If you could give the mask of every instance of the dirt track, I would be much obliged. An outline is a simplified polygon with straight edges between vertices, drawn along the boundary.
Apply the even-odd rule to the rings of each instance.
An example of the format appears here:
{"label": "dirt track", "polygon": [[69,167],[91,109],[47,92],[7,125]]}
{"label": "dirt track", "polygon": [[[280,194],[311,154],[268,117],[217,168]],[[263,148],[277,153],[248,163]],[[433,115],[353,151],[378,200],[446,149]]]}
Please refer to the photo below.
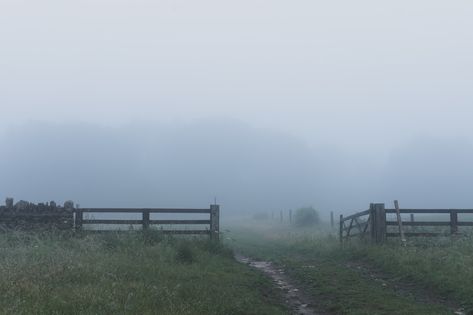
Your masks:
{"label": "dirt track", "polygon": [[273,280],[275,284],[283,293],[285,299],[285,303],[294,314],[307,315],[313,315],[322,314],[314,310],[310,300],[304,292],[296,286],[292,280],[285,274],[284,270],[275,267],[271,262],[265,261],[256,261],[236,253],[235,258],[236,260],[260,271],[269,276]]}

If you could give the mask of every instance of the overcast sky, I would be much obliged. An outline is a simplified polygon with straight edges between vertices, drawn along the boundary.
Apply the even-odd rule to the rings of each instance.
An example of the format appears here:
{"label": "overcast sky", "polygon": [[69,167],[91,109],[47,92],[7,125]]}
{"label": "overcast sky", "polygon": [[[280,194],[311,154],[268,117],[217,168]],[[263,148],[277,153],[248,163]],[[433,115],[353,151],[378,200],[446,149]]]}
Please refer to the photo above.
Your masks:
{"label": "overcast sky", "polygon": [[[145,121],[149,124],[191,124],[197,121],[239,121],[253,128],[283,133],[298,139],[317,154],[325,147],[346,156],[346,162],[368,155],[373,167],[394,163],[395,152],[425,138],[435,147],[438,143],[462,143],[462,147],[473,143],[473,2],[468,0],[334,1],[287,1],[277,0],[203,1],[87,0],[75,1],[43,0],[0,0],[0,132],[28,122],[73,123],[83,122],[116,127]],[[379,158],[372,158],[372,152],[378,152]],[[369,163],[361,169],[371,169]]]}

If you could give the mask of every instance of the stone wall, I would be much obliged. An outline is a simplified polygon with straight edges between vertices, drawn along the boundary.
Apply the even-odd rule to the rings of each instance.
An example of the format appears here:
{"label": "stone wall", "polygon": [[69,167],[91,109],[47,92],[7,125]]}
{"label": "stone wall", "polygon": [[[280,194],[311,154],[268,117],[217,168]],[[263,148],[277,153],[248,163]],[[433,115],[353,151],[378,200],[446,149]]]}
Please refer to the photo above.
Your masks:
{"label": "stone wall", "polygon": [[16,203],[15,204],[13,198],[6,198],[5,206],[0,206],[0,227],[4,229],[19,229],[24,230],[40,228],[73,229],[73,221],[74,203],[70,201],[65,202],[63,206],[58,205],[55,201],[36,204],[21,200]]}

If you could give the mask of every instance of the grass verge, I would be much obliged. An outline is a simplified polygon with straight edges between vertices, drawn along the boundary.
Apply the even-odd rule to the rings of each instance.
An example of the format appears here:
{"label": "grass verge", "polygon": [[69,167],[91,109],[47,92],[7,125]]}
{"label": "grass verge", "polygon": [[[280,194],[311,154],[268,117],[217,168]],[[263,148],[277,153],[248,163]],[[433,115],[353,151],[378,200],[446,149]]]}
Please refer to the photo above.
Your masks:
{"label": "grass verge", "polygon": [[143,233],[139,232],[100,234],[85,234],[80,237],[62,234],[46,233],[40,234],[9,232],[0,234],[0,308],[2,314],[285,314],[285,310],[275,298],[279,293],[273,291],[270,281],[247,267],[234,261],[231,251],[224,247],[201,239],[166,239],[155,233]]}

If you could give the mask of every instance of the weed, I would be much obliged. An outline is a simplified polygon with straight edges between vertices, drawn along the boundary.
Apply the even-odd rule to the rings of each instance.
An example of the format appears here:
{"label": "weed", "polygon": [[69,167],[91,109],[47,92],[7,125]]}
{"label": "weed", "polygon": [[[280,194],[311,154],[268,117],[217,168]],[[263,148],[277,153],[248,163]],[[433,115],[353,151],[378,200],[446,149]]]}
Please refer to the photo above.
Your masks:
{"label": "weed", "polygon": [[189,243],[189,242],[184,241],[180,241],[176,249],[176,253],[175,258],[177,262],[186,264],[190,264],[194,262],[195,260],[195,255]]}
{"label": "weed", "polygon": [[141,235],[145,245],[154,245],[163,241],[164,239],[162,232],[158,230],[154,229],[144,229],[146,230],[142,230],[140,234]]}

